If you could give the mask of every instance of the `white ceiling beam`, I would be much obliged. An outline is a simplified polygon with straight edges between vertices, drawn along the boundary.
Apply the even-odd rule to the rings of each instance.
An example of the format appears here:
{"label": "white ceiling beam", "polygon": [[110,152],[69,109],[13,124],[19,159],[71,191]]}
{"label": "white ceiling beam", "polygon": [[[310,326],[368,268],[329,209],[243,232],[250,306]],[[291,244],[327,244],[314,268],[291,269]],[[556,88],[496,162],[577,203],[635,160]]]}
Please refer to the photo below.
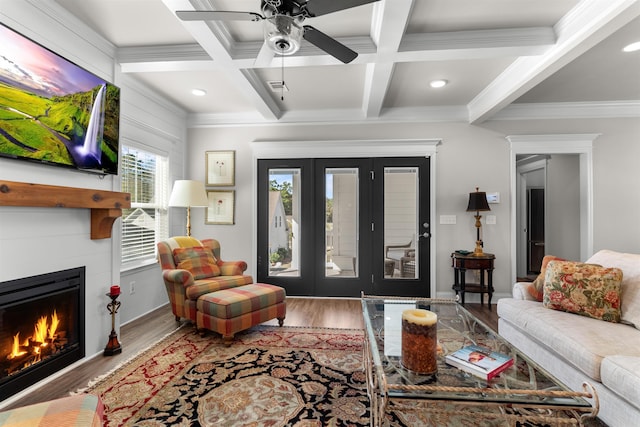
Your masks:
{"label": "white ceiling beam", "polygon": [[120,65],[122,73],[156,72],[171,71],[194,71],[213,70],[219,68],[199,44],[181,44],[179,45],[147,46],[118,48],[116,54],[117,61]]}
{"label": "white ceiling beam", "polygon": [[536,57],[520,57],[468,104],[469,122],[475,124],[487,120],[541,82],[635,18],[640,15],[640,2],[636,0],[583,0],[554,26],[558,38],[557,43],[544,54]]}
{"label": "white ceiling beam", "polygon": [[424,33],[414,33],[404,35],[399,51],[403,52],[410,51],[430,51],[472,49],[483,49],[513,47],[524,48],[530,47],[537,50],[541,53],[556,42],[556,35],[553,27],[525,27],[519,28],[476,30]]}
{"label": "white ceiling beam", "polygon": [[[405,35],[400,43],[399,50],[378,51],[372,39],[368,36],[336,38],[337,40],[358,52],[359,56],[354,60],[353,64],[438,61],[446,61],[462,59],[480,59],[540,55],[555,44],[555,33],[552,27],[532,28],[448,32]],[[117,48],[117,59],[123,72],[128,73],[140,72],[213,70],[221,68],[198,43],[191,44],[130,47]],[[338,60],[312,45],[304,42],[301,48],[295,55],[284,57],[285,67],[319,66],[340,64]],[[234,68],[243,69],[256,67],[255,59],[263,44],[261,41],[232,43],[230,50]],[[277,56],[267,63],[261,63],[259,68],[278,68],[282,66],[282,57]]]}
{"label": "white ceiling beam", "polygon": [[207,53],[199,44],[193,43],[188,44],[164,45],[144,46],[122,47],[117,49],[116,58],[121,63],[149,62],[173,60],[178,61],[201,61],[206,60],[211,61],[211,57]]}
{"label": "white ceiling beam", "polygon": [[364,79],[364,87],[363,110],[366,117],[376,117],[380,115],[383,105],[393,74],[395,64],[390,61],[385,63],[371,63],[367,64]]}
{"label": "white ceiling beam", "polygon": [[[395,57],[401,43],[413,6],[413,0],[399,0],[385,1],[374,4],[371,34],[373,39],[377,46],[377,52],[382,55],[389,54]],[[380,115],[386,94],[392,79],[395,66],[391,60],[379,63],[369,63],[365,74],[363,104],[362,108],[366,117],[376,117]]]}
{"label": "white ceiling beam", "polygon": [[[247,98],[256,108],[262,116],[269,120],[276,120],[280,118],[282,112],[262,82],[257,78],[253,72],[246,72],[233,66],[233,60],[229,54],[230,46],[228,33],[223,33],[219,24],[200,21],[183,21],[183,25],[211,58],[220,63],[222,68],[230,80]],[[188,0],[161,0],[174,14],[178,10],[195,10]]]}

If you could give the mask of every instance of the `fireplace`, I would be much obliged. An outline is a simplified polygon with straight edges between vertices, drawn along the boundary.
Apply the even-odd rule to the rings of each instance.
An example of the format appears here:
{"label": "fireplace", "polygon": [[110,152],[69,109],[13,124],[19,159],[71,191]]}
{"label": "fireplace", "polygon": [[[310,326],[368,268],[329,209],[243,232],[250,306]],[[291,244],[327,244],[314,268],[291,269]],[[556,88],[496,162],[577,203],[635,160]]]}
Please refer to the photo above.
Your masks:
{"label": "fireplace", "polygon": [[85,354],[84,341],[85,266],[72,269],[0,283],[0,400],[3,400],[83,358]]}

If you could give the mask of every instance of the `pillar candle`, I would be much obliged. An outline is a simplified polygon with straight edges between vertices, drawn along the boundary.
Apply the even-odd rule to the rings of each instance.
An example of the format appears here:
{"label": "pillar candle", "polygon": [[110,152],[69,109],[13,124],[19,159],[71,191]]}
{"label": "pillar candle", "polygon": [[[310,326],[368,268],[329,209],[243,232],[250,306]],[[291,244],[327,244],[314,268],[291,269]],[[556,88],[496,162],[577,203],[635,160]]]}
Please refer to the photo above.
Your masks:
{"label": "pillar candle", "polygon": [[412,371],[422,374],[434,374],[437,370],[437,315],[431,311],[420,309],[411,309],[403,311],[402,317],[402,337],[401,362],[404,367]]}

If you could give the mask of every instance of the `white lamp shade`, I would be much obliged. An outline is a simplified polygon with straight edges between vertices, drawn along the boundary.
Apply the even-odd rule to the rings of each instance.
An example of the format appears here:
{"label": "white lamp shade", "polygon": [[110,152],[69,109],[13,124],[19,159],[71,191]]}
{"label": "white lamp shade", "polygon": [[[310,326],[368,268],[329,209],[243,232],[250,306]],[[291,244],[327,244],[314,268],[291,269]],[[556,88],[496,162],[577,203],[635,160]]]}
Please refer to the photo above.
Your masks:
{"label": "white lamp shade", "polygon": [[208,207],[208,200],[204,185],[201,181],[187,180],[176,180],[174,184],[168,205],[171,207]]}

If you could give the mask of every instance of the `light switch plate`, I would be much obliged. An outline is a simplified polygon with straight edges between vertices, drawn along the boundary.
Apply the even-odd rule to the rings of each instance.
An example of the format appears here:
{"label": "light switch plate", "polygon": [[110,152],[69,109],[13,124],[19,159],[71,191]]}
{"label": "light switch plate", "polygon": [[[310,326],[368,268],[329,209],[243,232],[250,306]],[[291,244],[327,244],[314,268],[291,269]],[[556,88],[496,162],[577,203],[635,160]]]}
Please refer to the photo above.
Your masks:
{"label": "light switch plate", "polygon": [[452,225],[456,224],[456,219],[457,221],[456,215],[441,215],[440,218],[440,224]]}
{"label": "light switch plate", "polygon": [[487,215],[486,218],[486,224],[491,225],[495,225],[496,223],[496,215]]}

